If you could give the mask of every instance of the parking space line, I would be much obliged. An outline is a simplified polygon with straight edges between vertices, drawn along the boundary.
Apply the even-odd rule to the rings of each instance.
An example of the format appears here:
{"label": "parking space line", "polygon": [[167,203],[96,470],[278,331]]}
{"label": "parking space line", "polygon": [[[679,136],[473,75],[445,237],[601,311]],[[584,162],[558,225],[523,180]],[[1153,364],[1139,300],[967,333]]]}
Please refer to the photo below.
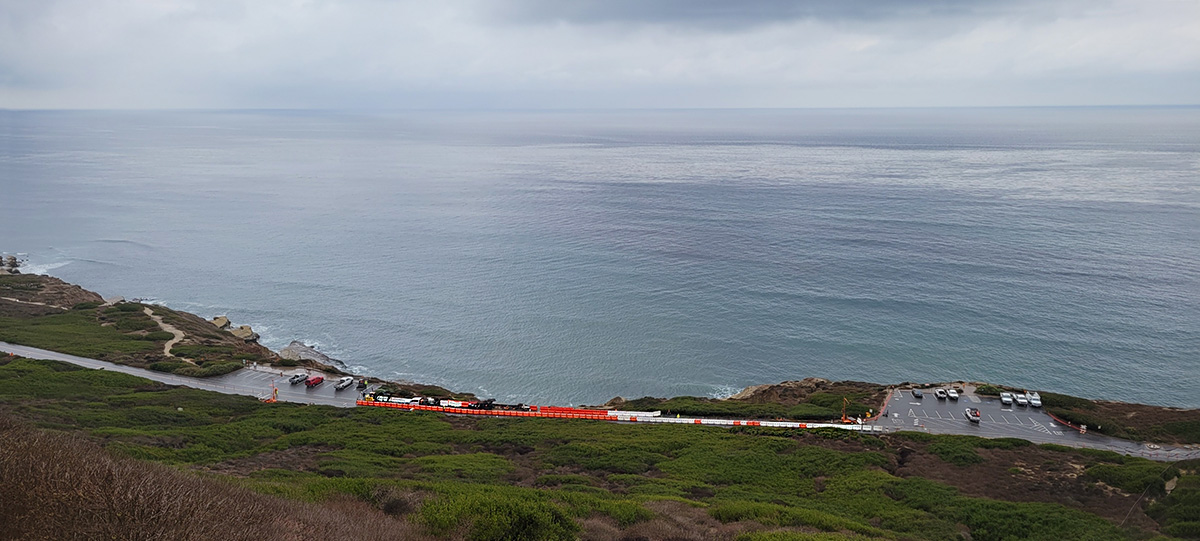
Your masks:
{"label": "parking space line", "polygon": [[988,415],[989,419],[993,422],[995,422],[995,420],[989,413]]}

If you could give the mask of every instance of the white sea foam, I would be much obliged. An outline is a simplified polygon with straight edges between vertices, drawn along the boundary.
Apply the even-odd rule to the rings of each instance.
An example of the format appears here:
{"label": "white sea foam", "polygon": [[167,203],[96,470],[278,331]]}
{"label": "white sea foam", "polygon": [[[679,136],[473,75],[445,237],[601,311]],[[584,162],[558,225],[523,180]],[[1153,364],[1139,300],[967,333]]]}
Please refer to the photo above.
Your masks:
{"label": "white sea foam", "polygon": [[72,261],[58,261],[60,262],[46,263],[24,263],[20,269],[21,272],[27,274],[37,274],[41,275],[48,274],[52,270],[60,268],[70,264]]}
{"label": "white sea foam", "polygon": [[716,385],[713,390],[708,393],[708,397],[716,399],[724,399],[728,398],[742,390],[741,388],[727,385]]}

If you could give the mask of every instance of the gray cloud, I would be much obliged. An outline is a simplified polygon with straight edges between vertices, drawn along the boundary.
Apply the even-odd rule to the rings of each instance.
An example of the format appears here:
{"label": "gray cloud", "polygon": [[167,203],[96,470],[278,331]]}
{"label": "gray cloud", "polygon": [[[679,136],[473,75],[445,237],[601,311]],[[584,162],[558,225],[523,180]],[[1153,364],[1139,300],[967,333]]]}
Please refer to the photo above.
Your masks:
{"label": "gray cloud", "polygon": [[430,2],[367,0],[175,0],[171,2],[130,2],[118,0],[0,0],[0,108],[76,107],[766,107],[1111,104],[1193,103],[1200,90],[1200,3],[1169,0],[1134,0],[1031,2],[955,2],[931,0],[850,2],[720,2],[697,0],[551,2],[544,0]]}
{"label": "gray cloud", "polygon": [[813,20],[847,22],[864,21],[875,22],[900,19],[935,18],[941,19],[983,17],[1018,11],[1024,3],[940,0],[870,0],[848,1],[798,0],[743,0],[739,1],[705,0],[592,0],[570,1],[542,0],[522,0],[513,2],[500,2],[488,7],[492,12],[508,20],[534,22],[565,22],[573,24],[652,24],[692,26],[708,29],[723,29],[738,30],[756,26],[785,23],[800,20]]}

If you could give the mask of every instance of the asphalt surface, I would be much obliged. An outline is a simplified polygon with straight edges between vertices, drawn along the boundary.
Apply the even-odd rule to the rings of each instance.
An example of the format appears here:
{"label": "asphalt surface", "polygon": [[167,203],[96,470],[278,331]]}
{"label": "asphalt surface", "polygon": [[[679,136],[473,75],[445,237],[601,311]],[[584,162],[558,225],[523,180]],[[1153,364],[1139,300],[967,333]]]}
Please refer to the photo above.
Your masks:
{"label": "asphalt surface", "polygon": [[[919,431],[943,434],[975,435],[990,438],[1012,437],[1039,443],[1052,443],[1074,447],[1101,449],[1163,461],[1173,461],[1200,457],[1200,447],[1153,446],[1104,436],[1094,432],[1083,434],[1059,424],[1040,408],[1002,405],[998,398],[973,394],[970,386],[959,400],[936,399],[931,389],[924,392],[924,398],[917,399],[907,389],[895,391],[879,419],[870,423],[876,431]],[[353,386],[337,392],[332,384],[337,378],[326,375],[326,382],[310,389],[301,384],[291,385],[286,378],[302,369],[280,370],[250,367],[218,377],[200,378],[180,376],[137,368],[35,348],[0,342],[0,352],[11,353],[28,358],[64,361],[89,368],[121,372],[164,383],[230,394],[238,394],[264,398],[271,395],[273,385],[279,389],[278,400],[288,402],[353,407],[361,392]],[[983,416],[980,423],[969,422],[963,412],[970,407],[978,408]]]}
{"label": "asphalt surface", "polygon": [[353,407],[361,392],[353,386],[341,391],[335,391],[334,386],[337,377],[326,375],[326,382],[310,389],[302,384],[288,384],[287,377],[296,372],[305,371],[301,369],[284,370],[282,377],[279,370],[246,368],[221,376],[202,378],[187,377],[132,367],[35,348],[0,342],[0,352],[11,353],[28,358],[64,361],[89,368],[109,370],[129,374],[164,383],[230,394],[237,394],[265,398],[272,394],[272,383],[279,388],[278,401],[326,405],[342,407]]}
{"label": "asphalt surface", "polygon": [[[923,390],[924,398],[916,398],[908,388],[894,392],[885,411],[886,417],[882,417],[874,423],[891,431],[907,430],[943,434],[962,434],[993,438],[1013,437],[1039,443],[1051,443],[1075,447],[1101,449],[1159,460],[1173,461],[1200,457],[1200,448],[1161,446],[1157,448],[1140,443],[1108,437],[1093,431],[1083,435],[1073,428],[1061,425],[1053,419],[1043,409],[1030,406],[1003,405],[998,397],[975,395],[969,388],[958,400],[935,398],[933,389]],[[981,421],[977,423],[970,422],[965,415],[966,408],[978,408],[981,413]]]}

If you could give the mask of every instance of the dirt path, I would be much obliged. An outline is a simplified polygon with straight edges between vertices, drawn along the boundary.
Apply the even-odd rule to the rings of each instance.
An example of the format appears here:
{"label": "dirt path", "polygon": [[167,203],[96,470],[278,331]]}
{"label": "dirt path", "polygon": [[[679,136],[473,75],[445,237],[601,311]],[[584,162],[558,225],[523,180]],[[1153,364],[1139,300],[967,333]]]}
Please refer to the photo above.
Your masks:
{"label": "dirt path", "polygon": [[182,331],[172,325],[164,322],[161,317],[157,315],[148,307],[145,307],[143,312],[153,319],[159,325],[161,329],[172,334],[174,338],[164,344],[164,348],[163,352],[165,356],[176,357],[171,352],[172,347],[183,339],[185,335]]}
{"label": "dirt path", "polygon": [[0,299],[4,300],[23,304],[43,306],[63,310],[67,310],[67,308],[51,305],[44,303],[32,301],[26,301],[8,297],[0,297]]}

